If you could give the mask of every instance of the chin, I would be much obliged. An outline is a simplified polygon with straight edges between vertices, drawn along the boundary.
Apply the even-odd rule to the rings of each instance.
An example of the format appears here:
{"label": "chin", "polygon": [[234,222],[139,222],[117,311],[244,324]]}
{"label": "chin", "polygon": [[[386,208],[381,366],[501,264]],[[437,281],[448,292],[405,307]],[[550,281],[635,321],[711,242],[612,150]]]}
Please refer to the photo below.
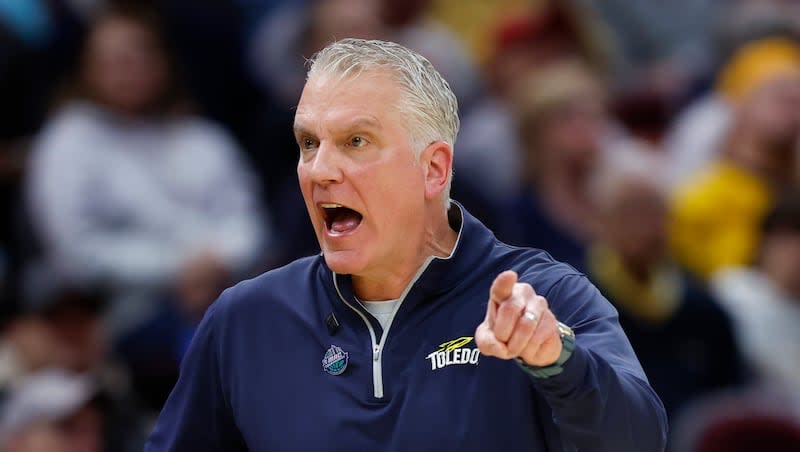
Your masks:
{"label": "chin", "polygon": [[358,252],[350,250],[344,251],[325,250],[323,253],[324,258],[327,265],[332,271],[338,274],[359,274],[364,266]]}

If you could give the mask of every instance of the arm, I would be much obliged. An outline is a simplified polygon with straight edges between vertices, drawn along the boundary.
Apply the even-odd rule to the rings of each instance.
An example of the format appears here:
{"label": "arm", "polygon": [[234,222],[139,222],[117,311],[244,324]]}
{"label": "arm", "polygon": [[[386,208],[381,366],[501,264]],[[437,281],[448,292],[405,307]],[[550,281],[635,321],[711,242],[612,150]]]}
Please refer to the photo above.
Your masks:
{"label": "arm", "polygon": [[516,283],[516,274],[507,271],[498,277],[492,287],[487,318],[478,328],[476,338],[482,353],[505,359],[519,358],[528,366],[546,367],[554,364],[562,351],[561,340],[556,325],[557,319],[573,328],[576,334],[574,350],[563,366],[561,372],[548,378],[531,377],[535,386],[549,404],[562,441],[583,451],[659,451],[665,449],[667,422],[663,406],[649,384],[624,333],[618,323],[615,310],[584,277],[576,274],[565,276],[546,292],[546,297],[538,296],[529,283]]}
{"label": "arm", "polygon": [[549,403],[564,440],[585,451],[656,451],[664,449],[667,435],[667,420],[663,405],[649,384],[628,340],[618,323],[616,312],[598,290],[584,276],[572,275],[563,278],[546,294],[556,317],[573,328],[576,334],[575,349],[563,367],[563,373],[545,379],[533,378],[534,383]]}
{"label": "arm", "polygon": [[218,301],[209,308],[195,335],[181,366],[180,377],[168,399],[145,446],[145,452],[220,452],[247,451],[246,445],[234,422],[232,411],[221,382],[219,360],[221,350],[217,330],[221,317],[219,312],[223,307],[224,299],[230,291],[226,291]]}

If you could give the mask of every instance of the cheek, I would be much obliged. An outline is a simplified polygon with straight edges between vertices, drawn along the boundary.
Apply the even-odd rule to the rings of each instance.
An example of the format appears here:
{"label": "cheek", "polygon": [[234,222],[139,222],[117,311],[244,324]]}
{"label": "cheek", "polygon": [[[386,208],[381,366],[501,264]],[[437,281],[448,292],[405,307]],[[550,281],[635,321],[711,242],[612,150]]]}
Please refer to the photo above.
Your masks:
{"label": "cheek", "polygon": [[301,161],[298,165],[297,170],[297,176],[300,189],[304,196],[310,194],[311,186],[310,179]]}

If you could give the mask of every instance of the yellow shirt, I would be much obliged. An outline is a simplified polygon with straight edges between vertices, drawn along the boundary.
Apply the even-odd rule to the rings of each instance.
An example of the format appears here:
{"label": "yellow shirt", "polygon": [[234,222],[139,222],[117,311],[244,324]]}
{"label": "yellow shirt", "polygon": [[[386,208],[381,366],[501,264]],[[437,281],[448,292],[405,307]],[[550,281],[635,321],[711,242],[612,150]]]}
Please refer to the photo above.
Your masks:
{"label": "yellow shirt", "polygon": [[680,306],[683,289],[683,282],[677,270],[667,263],[660,264],[655,268],[649,281],[645,282],[637,281],[624,266],[620,257],[615,251],[603,244],[594,244],[590,249],[588,255],[588,268],[593,280],[603,289],[604,293],[615,305],[618,309],[623,310],[631,317],[642,323],[659,324],[669,320]]}
{"label": "yellow shirt", "polygon": [[767,182],[741,168],[726,162],[720,162],[679,190],[673,200],[670,224],[670,236],[671,248],[675,258],[692,272],[705,279],[723,267],[747,265],[753,262],[760,237],[760,225],[772,202],[773,197]]}

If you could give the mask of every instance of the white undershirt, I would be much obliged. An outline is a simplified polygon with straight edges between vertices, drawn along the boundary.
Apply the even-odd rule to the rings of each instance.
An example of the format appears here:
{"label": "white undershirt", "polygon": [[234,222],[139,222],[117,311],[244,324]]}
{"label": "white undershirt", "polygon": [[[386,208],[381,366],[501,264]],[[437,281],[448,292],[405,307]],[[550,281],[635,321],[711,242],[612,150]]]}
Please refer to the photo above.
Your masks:
{"label": "white undershirt", "polygon": [[382,328],[385,330],[395,308],[400,299],[392,299],[394,300],[376,301],[365,301],[359,300],[366,310],[378,320]]}

